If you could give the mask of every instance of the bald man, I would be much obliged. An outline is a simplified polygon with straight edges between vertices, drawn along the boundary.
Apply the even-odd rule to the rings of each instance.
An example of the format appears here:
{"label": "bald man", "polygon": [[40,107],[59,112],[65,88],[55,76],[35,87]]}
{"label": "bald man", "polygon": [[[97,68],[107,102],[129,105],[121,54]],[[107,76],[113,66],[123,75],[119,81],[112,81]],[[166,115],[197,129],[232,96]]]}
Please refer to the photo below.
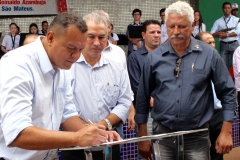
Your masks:
{"label": "bald man", "polygon": [[195,38],[208,44],[214,48],[215,48],[215,41],[212,35],[208,32],[201,32],[197,34]]}
{"label": "bald man", "polygon": [[[221,107],[222,109],[221,102],[217,99],[216,95],[213,84],[212,86],[213,87],[214,101],[214,107],[215,109],[214,114],[209,122],[209,134],[211,143],[210,152],[211,160],[223,160],[223,155],[221,154],[216,153],[215,144],[216,141],[218,136],[219,135],[221,130],[223,118],[222,115]],[[198,33],[195,38],[208,44],[214,48],[215,48],[215,41],[212,35],[208,32],[200,32],[202,33]]]}
{"label": "bald man", "polygon": [[24,41],[23,44],[24,45],[28,44],[35,41],[38,37],[40,35],[36,34],[31,34],[27,35],[27,36]]}

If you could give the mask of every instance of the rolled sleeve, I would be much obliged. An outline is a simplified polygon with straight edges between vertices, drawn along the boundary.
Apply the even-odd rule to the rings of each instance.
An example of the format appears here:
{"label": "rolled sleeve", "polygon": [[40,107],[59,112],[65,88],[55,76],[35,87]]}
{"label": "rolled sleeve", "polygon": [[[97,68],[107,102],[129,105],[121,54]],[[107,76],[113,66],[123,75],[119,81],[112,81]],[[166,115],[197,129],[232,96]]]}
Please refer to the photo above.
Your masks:
{"label": "rolled sleeve", "polygon": [[211,29],[210,33],[212,34],[218,31],[219,30],[218,23],[219,20],[216,20],[218,21],[214,21],[216,22],[214,23],[212,28]]}
{"label": "rolled sleeve", "polygon": [[218,54],[216,50],[215,51],[213,54],[212,64],[213,78],[214,87],[216,92],[217,98],[221,101],[223,113],[223,120],[226,121],[233,121],[237,118],[236,109],[237,104],[236,103],[236,92],[234,84],[232,79],[227,69],[227,68],[219,54]]}
{"label": "rolled sleeve", "polygon": [[76,116],[78,116],[78,113],[77,113],[75,104],[73,102],[73,90],[71,84],[71,79],[72,79],[70,71],[69,73],[68,71],[66,77],[68,77],[67,80],[67,90],[65,100],[65,104],[63,112],[63,114],[61,122],[62,123],[71,117]]}

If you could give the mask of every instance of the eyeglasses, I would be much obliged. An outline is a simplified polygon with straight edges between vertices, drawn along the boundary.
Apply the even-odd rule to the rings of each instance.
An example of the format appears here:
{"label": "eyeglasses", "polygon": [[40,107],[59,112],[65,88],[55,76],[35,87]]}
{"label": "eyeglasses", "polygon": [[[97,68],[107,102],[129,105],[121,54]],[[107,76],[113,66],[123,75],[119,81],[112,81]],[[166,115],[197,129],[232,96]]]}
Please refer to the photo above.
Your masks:
{"label": "eyeglasses", "polygon": [[181,60],[183,60],[181,58],[177,58],[176,61],[176,68],[174,70],[174,75],[177,79],[179,77],[180,69]]}

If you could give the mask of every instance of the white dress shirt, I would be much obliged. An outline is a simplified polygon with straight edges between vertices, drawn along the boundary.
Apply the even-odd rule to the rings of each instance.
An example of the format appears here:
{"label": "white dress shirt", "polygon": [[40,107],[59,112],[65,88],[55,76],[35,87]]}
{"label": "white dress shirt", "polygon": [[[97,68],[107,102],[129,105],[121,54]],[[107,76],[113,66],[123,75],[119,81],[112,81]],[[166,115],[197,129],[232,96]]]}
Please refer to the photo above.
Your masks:
{"label": "white dress shirt", "polygon": [[234,72],[235,84],[236,89],[239,93],[240,89],[240,45],[235,51],[233,55],[233,68]]}
{"label": "white dress shirt", "polygon": [[207,31],[206,30],[206,25],[203,23],[202,22],[201,28],[200,30],[199,25],[194,26],[194,31],[193,29],[192,35],[195,37],[198,33],[203,32]]}
{"label": "white dress shirt", "polygon": [[161,25],[161,44],[165,42],[168,38],[166,24],[164,23],[162,24]]}
{"label": "white dress shirt", "polygon": [[18,159],[21,160],[42,160],[48,155],[48,150],[36,151],[38,150],[27,150],[15,147],[8,147],[14,141],[21,131],[30,126],[34,126],[48,130],[59,130],[60,124],[70,117],[77,115],[76,108],[72,101],[72,91],[70,83],[70,71],[58,69],[54,70],[41,42],[40,37],[36,41],[5,54],[0,61],[0,156],[7,160],[9,159],[14,160]]}
{"label": "white dress shirt", "polygon": [[125,53],[119,46],[111,44],[112,43],[108,43],[108,46],[102,51],[102,55],[107,59],[111,61],[112,61],[122,64],[122,65],[126,72],[128,76],[127,77],[129,85],[129,87],[132,97],[131,95],[132,102],[134,99],[134,94],[132,90],[131,89],[131,88],[128,72],[127,68],[126,57]]}
{"label": "white dress shirt", "polygon": [[238,22],[238,18],[234,16],[230,15],[230,16],[226,18],[225,16],[224,18],[224,16],[215,21],[215,22],[212,28],[211,29],[210,33],[212,34],[220,30],[229,28],[236,27],[235,29],[231,29],[233,30],[226,32],[228,33],[232,33],[232,32],[236,33],[237,36],[233,37],[221,38],[218,39],[225,42],[230,42],[236,40],[238,40],[238,36],[240,35],[240,24]]}
{"label": "white dress shirt", "polygon": [[[114,41],[119,41],[119,38],[117,34],[116,33],[112,33],[113,36],[112,37]],[[109,37],[109,42],[112,43],[111,39]]]}
{"label": "white dress shirt", "polygon": [[20,37],[21,36],[17,35],[13,37],[11,35],[7,35],[5,36],[4,37],[2,43],[2,47],[3,45],[6,49],[7,50],[9,51],[15,49],[19,46]]}
{"label": "white dress shirt", "polygon": [[107,60],[103,55],[100,59],[93,67],[87,63],[82,53],[77,62],[71,67],[71,71],[73,79],[72,82],[74,98],[74,102],[76,106],[79,116],[85,121],[91,120],[94,124],[104,119],[111,113],[117,115],[125,123],[131,103],[131,96],[129,87],[128,82],[128,78],[126,73],[121,64]]}

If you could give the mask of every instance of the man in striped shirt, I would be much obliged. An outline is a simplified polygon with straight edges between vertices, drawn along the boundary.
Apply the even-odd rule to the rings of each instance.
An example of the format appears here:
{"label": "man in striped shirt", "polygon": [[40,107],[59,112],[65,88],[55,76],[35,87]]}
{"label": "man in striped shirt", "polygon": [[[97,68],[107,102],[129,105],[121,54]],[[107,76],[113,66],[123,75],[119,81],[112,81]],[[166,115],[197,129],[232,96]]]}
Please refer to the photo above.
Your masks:
{"label": "man in striped shirt", "polygon": [[[96,13],[92,13],[85,16],[84,19],[88,27],[86,45],[80,57],[71,69],[72,73],[72,81],[74,100],[79,117],[88,123],[88,121],[104,125],[108,131],[120,127],[124,123],[127,118],[129,109],[131,104],[131,95],[129,87],[127,72],[124,69],[122,65],[107,59],[101,54],[102,50],[104,49],[108,39],[108,27],[107,23],[103,17]],[[83,150],[71,151],[66,151],[62,152],[61,160],[70,159],[86,159],[91,157],[94,159],[101,160],[103,159],[102,148],[94,149],[96,150],[91,149],[91,154],[89,154],[89,150],[85,150],[85,154]],[[118,145],[112,147],[112,152],[115,160],[120,160],[120,149]]]}

